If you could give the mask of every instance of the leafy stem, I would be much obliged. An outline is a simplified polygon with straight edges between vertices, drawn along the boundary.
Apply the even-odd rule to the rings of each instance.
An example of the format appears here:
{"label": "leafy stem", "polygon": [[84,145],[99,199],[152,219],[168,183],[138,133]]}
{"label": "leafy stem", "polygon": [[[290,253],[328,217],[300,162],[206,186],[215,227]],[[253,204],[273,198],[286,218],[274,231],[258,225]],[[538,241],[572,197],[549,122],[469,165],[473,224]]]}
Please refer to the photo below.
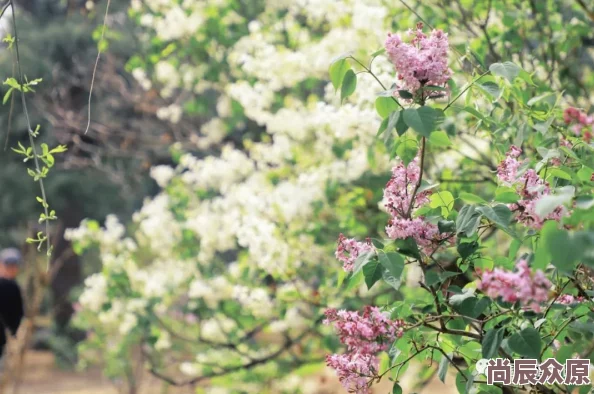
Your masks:
{"label": "leafy stem", "polygon": [[[350,58],[356,62],[358,64],[364,69],[366,73],[370,74],[379,84],[382,88],[382,89],[387,90],[385,86],[379,79],[372,71],[371,69],[366,66],[354,57],[350,55]],[[394,96],[392,95],[391,97],[394,102],[402,109],[404,108]]]}
{"label": "leafy stem", "polygon": [[[21,101],[27,125],[29,141],[36,174],[34,178],[39,185],[43,202],[42,206],[44,211],[44,218],[55,217],[50,212],[47,202],[46,192],[42,174],[47,174],[47,167],[41,168],[38,152],[34,139],[37,134],[32,128],[25,95],[26,91],[25,87],[27,84],[24,77],[21,65],[19,46],[19,42],[14,3],[14,0],[10,0],[9,3],[11,8],[14,36],[14,42],[16,61],[16,66],[18,73],[18,81],[20,88]],[[46,254],[46,269],[49,271],[51,259],[51,250],[52,252],[49,230],[49,220],[44,220],[45,224],[45,235],[38,233],[36,239],[28,239],[27,241],[31,243],[38,243],[38,251],[44,241],[45,242],[47,251]]]}

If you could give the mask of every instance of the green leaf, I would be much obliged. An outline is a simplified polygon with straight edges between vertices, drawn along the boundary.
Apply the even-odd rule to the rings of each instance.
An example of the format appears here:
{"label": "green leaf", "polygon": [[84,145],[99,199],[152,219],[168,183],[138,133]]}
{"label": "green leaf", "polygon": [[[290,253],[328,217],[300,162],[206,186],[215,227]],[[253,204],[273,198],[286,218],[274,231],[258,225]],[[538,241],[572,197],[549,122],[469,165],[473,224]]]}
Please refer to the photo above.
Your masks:
{"label": "green leaf", "polygon": [[418,146],[417,141],[411,138],[404,138],[399,141],[396,149],[396,153],[398,157],[402,160],[405,165],[408,165],[416,156],[418,152]]}
{"label": "green leaf", "polygon": [[6,104],[9,99],[10,99],[13,88],[9,88],[4,96],[3,100],[3,104]]}
{"label": "green leaf", "polygon": [[499,228],[503,230],[514,237],[516,237],[516,235],[509,227],[510,222],[512,217],[512,213],[506,205],[500,204],[493,207],[487,206],[481,206],[476,209],[479,212],[494,223]]}
{"label": "green leaf", "polygon": [[444,119],[444,115],[443,111],[428,106],[424,106],[416,109],[410,108],[404,110],[404,120],[406,124],[422,136],[429,137],[430,135]]}
{"label": "green leaf", "polygon": [[467,236],[472,236],[476,231],[480,222],[482,214],[476,210],[476,207],[472,205],[464,205],[460,211],[457,218],[456,223],[457,234],[464,234]]}
{"label": "green leaf", "polygon": [[387,129],[389,118],[387,117],[382,120],[382,121],[379,128],[378,127],[378,131],[376,135],[376,138],[380,137]]}
{"label": "green leaf", "polygon": [[469,203],[486,203],[486,201],[482,198],[474,194],[466,192],[460,192],[459,197],[462,201]]}
{"label": "green leaf", "polygon": [[384,48],[380,48],[382,49],[377,50],[371,54],[371,58],[376,57],[385,53],[386,51],[386,49]]}
{"label": "green leaf", "polygon": [[586,210],[588,210],[594,207],[594,197],[590,195],[584,195],[576,197],[575,203],[575,207],[579,209]]}
{"label": "green leaf", "polygon": [[493,358],[497,353],[503,339],[504,334],[505,330],[503,327],[498,329],[493,329],[488,331],[483,338],[482,345],[482,357],[486,359]]}
{"label": "green leaf", "polygon": [[335,89],[338,90],[341,86],[343,82],[346,72],[351,69],[349,62],[345,59],[340,59],[330,65],[329,72],[331,81]]}
{"label": "green leaf", "polygon": [[450,359],[453,355],[452,353],[448,353],[447,356],[443,355],[438,368],[438,376],[442,383],[445,383],[446,375],[447,377],[447,372],[450,361]]}
{"label": "green leaf", "polygon": [[559,168],[553,167],[555,168],[549,168],[548,170],[548,174],[555,177],[571,181],[572,179],[571,175]]}
{"label": "green leaf", "polygon": [[404,254],[402,255],[413,257],[417,259],[417,260],[421,260],[421,258],[417,243],[411,236],[403,240],[401,239],[395,241],[395,243],[398,248],[399,253]]}
{"label": "green leaf", "polygon": [[[498,84],[495,83],[495,82],[490,81],[477,85],[486,93],[491,97],[492,101],[495,101],[499,99],[501,95],[502,91]],[[483,117],[481,115],[479,118]]]}
{"label": "green leaf", "polygon": [[434,146],[437,147],[448,147],[452,145],[451,141],[449,139],[448,135],[443,131],[438,131],[431,133],[431,134],[429,138],[429,143]]}
{"label": "green leaf", "polygon": [[352,56],[353,52],[354,51],[348,51],[337,56],[332,59],[331,62],[333,64],[341,60],[341,59],[345,59]]}
{"label": "green leaf", "polygon": [[398,93],[401,98],[406,99],[413,99],[414,96],[408,91],[406,90],[398,90]]}
{"label": "green leaf", "polygon": [[540,335],[536,329],[529,327],[511,336],[508,341],[508,344],[511,350],[518,354],[527,358],[535,359],[539,359],[542,345]]}
{"label": "green leaf", "polygon": [[432,194],[430,198],[430,208],[441,208],[441,212],[443,217],[447,218],[452,210],[454,206],[454,199],[452,194],[448,191],[443,191]]}
{"label": "green leaf", "polygon": [[451,296],[449,300],[449,303],[453,306],[458,306],[462,304],[465,300],[470,298],[475,297],[474,291],[475,290],[470,288],[467,288],[463,289],[461,294],[456,294]]}
{"label": "green leaf", "polygon": [[472,107],[467,106],[463,108],[463,110],[471,114],[477,118],[481,120],[487,120],[482,114]]}
{"label": "green leaf", "polygon": [[458,312],[465,316],[475,318],[481,315],[490,304],[491,300],[486,297],[479,299],[475,297],[471,297],[464,300],[458,305],[455,308]]}
{"label": "green leaf", "polygon": [[386,269],[383,269],[382,274],[382,279],[389,285],[397,291],[400,287],[402,282],[400,278],[394,277],[390,271]]}
{"label": "green leaf", "polygon": [[456,388],[460,394],[467,394],[471,391],[474,381],[474,376],[466,370],[467,371],[459,371],[456,377]]}
{"label": "green leaf", "polygon": [[360,270],[360,271],[351,275],[348,281],[346,289],[347,292],[352,290],[356,288],[360,285],[364,278],[364,276],[362,270]]}
{"label": "green leaf", "polygon": [[375,254],[373,251],[366,251],[368,252],[361,253],[356,259],[354,263],[353,271],[353,275],[359,272],[365,265],[369,263],[372,259]]}
{"label": "green leaf", "polygon": [[429,286],[431,286],[439,282],[440,279],[438,274],[436,272],[432,271],[427,271],[425,274],[424,280],[426,285]]}
{"label": "green leaf", "polygon": [[353,70],[349,69],[344,75],[341,87],[341,102],[346,98],[354,93],[356,89],[357,77]]}
{"label": "green leaf", "polygon": [[[573,269],[574,265],[582,255],[583,251],[581,245],[575,244],[567,231],[558,229],[558,223],[554,221],[547,221],[544,225],[541,231],[541,239],[539,243],[539,249],[544,247],[551,258],[551,263],[560,270],[564,272],[569,272]],[[542,259],[547,257],[539,257]]]}
{"label": "green leaf", "polygon": [[399,384],[395,382],[392,389],[392,394],[403,394],[403,390]]}
{"label": "green leaf", "polygon": [[519,201],[520,197],[516,192],[506,191],[504,192],[498,193],[497,192],[494,200],[497,202],[508,203],[514,203],[518,201]]}
{"label": "green leaf", "polygon": [[479,244],[475,241],[470,242],[462,243],[461,243],[457,246],[457,250],[460,255],[463,259],[465,259],[472,255],[478,248]]}
{"label": "green leaf", "polygon": [[382,273],[383,269],[378,260],[374,259],[363,266],[363,272],[368,289],[371,289],[374,284],[380,279],[382,278]]}
{"label": "green leaf", "polygon": [[509,61],[502,63],[493,63],[488,69],[495,75],[500,76],[506,78],[509,82],[513,82],[514,79],[520,74],[521,68],[515,64]]}
{"label": "green leaf", "polygon": [[456,230],[454,221],[446,220],[439,220],[438,223],[438,229],[440,233],[452,233]]}
{"label": "green leaf", "polygon": [[382,266],[389,271],[389,273],[395,277],[396,279],[400,279],[405,265],[404,260],[400,254],[393,252],[389,252],[385,253],[380,251],[379,256],[379,261]]}
{"label": "green leaf", "polygon": [[375,102],[375,107],[378,113],[381,118],[385,118],[389,115],[394,111],[398,109],[398,106],[394,100],[390,97],[378,97]]}
{"label": "green leaf", "polygon": [[527,103],[528,106],[532,106],[535,104],[548,97],[551,96],[555,95],[556,94],[552,92],[548,92],[541,95],[531,98]]}
{"label": "green leaf", "polygon": [[511,211],[507,206],[500,204],[493,207],[487,206],[481,206],[477,207],[477,211],[483,214],[487,218],[496,224],[503,227],[507,227],[511,221],[512,215]]}
{"label": "green leaf", "polygon": [[391,131],[395,127],[397,132],[400,136],[404,134],[408,128],[408,127],[404,121],[401,110],[397,110],[390,113],[387,128],[388,131]]}

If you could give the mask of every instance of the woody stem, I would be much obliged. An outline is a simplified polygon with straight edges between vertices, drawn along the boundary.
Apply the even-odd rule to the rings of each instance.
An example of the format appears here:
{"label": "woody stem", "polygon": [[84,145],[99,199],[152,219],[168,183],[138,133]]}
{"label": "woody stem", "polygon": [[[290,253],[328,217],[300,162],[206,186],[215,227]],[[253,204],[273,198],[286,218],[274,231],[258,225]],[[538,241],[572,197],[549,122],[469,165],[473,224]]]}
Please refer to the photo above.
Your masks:
{"label": "woody stem", "polygon": [[419,163],[420,169],[419,178],[413,190],[410,202],[406,216],[406,217],[410,219],[412,210],[414,203],[415,196],[421,185],[423,177],[423,169],[424,165],[425,153],[426,138],[422,137],[420,156],[420,165]]}

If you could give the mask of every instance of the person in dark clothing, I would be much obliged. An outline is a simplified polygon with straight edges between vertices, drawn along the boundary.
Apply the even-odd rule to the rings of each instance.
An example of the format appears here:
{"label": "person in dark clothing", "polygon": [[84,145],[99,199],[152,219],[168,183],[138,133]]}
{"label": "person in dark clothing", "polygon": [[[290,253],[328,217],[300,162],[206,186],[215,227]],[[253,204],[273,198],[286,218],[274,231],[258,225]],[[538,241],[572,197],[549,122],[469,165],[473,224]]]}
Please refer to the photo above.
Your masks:
{"label": "person in dark clothing", "polygon": [[0,251],[0,357],[2,357],[7,340],[6,335],[6,329],[14,336],[17,332],[24,314],[23,300],[20,288],[15,279],[18,274],[22,260],[21,253],[16,248],[10,248]]}

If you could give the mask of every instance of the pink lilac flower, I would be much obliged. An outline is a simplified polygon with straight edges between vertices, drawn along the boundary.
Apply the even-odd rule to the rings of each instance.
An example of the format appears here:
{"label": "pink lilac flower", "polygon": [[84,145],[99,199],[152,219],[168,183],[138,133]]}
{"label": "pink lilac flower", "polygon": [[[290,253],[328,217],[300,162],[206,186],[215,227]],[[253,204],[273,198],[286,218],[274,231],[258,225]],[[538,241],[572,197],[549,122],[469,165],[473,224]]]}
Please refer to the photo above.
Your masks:
{"label": "pink lilac flower", "polygon": [[398,163],[392,170],[392,176],[386,185],[384,192],[385,207],[393,217],[406,217],[412,203],[413,205],[412,210],[429,202],[430,191],[424,191],[416,194],[412,202],[413,193],[420,176],[421,170],[419,166],[419,158],[417,157],[405,167],[402,162]]}
{"label": "pink lilac flower", "polygon": [[541,312],[541,304],[548,300],[551,283],[540,269],[535,272],[531,271],[526,260],[522,259],[517,263],[515,272],[505,270],[498,268],[494,270],[487,270],[482,273],[482,278],[477,287],[489,297],[495,299],[500,297],[503,301],[512,303],[519,302],[522,307],[538,312]]}
{"label": "pink lilac flower", "polygon": [[368,383],[377,374],[379,366],[379,361],[377,357],[369,354],[349,353],[345,354],[335,354],[326,356],[326,364],[335,370],[340,381],[344,388],[350,392],[366,394],[371,392]]}
{"label": "pink lilac flower", "polygon": [[389,221],[385,231],[390,239],[405,239],[409,237],[414,238],[416,242],[424,253],[431,254],[446,240],[453,242],[452,235],[448,233],[440,234],[437,225],[428,222],[422,217],[411,217],[415,210],[429,202],[430,190],[414,193],[421,171],[418,156],[406,166],[401,161],[392,170],[392,176],[384,190],[385,207],[392,217]]}
{"label": "pink lilac flower", "polygon": [[389,33],[385,43],[386,50],[398,74],[398,79],[402,81],[402,88],[415,95],[420,88],[427,85],[444,86],[450,78],[452,73],[448,65],[448,56],[449,44],[447,34],[440,30],[433,30],[428,37],[422,31],[423,23],[417,25],[417,30],[409,30],[408,34],[413,37],[410,43],[404,43],[400,35]]}
{"label": "pink lilac flower", "polygon": [[358,257],[364,253],[370,252],[374,250],[374,248],[369,238],[364,242],[359,242],[352,238],[348,239],[342,234],[340,234],[337,247],[335,254],[336,258],[343,263],[343,269],[347,272],[351,272]]}
{"label": "pink lilac flower", "polygon": [[521,164],[517,159],[520,155],[522,151],[517,147],[512,145],[509,150],[506,154],[506,158],[501,162],[497,168],[498,177],[501,181],[506,183],[511,184],[515,183],[517,179],[518,170]]}
{"label": "pink lilac flower", "polygon": [[505,158],[499,165],[497,169],[497,175],[499,180],[504,184],[508,186],[516,186],[516,190],[522,199],[508,207],[515,213],[518,221],[529,227],[537,229],[541,228],[546,220],[554,220],[559,221],[566,213],[564,206],[559,206],[552,212],[545,217],[541,217],[536,214],[536,206],[538,202],[542,197],[550,194],[550,188],[548,183],[539,177],[535,170],[530,169],[521,174],[517,173],[523,162],[517,160],[521,153],[521,149],[512,145]]}
{"label": "pink lilac flower", "polygon": [[336,370],[340,381],[345,388],[351,392],[362,393],[369,393],[368,382],[377,375],[379,367],[378,353],[387,350],[395,339],[402,336],[405,322],[401,320],[392,320],[377,307],[366,306],[362,315],[355,311],[351,311],[331,309],[326,310],[324,324],[333,324],[338,333],[340,341],[347,346],[347,353],[340,355],[328,355],[326,359],[327,365]]}
{"label": "pink lilac flower", "polygon": [[577,135],[581,135],[588,144],[592,140],[594,127],[594,116],[590,116],[583,112],[573,107],[568,107],[564,112],[564,120],[566,124],[573,124],[572,128],[573,132]]}
{"label": "pink lilac flower", "polygon": [[562,294],[556,299],[555,303],[563,304],[566,305],[570,305],[580,303],[584,301],[584,297],[580,296],[575,296],[567,294]]}

